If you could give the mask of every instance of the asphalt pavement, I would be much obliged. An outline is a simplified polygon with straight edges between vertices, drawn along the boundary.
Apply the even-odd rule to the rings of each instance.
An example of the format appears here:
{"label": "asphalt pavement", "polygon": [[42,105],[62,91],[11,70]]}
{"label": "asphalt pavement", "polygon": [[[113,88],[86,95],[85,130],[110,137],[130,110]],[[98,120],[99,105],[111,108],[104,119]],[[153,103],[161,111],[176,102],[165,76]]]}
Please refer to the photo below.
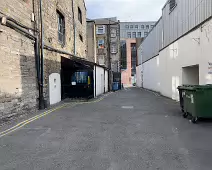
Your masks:
{"label": "asphalt pavement", "polygon": [[180,110],[179,103],[172,100],[138,88],[129,88],[106,96],[101,100],[67,106],[30,122],[24,126],[0,138],[0,170],[212,170],[212,122],[201,122],[195,125],[183,118]]}

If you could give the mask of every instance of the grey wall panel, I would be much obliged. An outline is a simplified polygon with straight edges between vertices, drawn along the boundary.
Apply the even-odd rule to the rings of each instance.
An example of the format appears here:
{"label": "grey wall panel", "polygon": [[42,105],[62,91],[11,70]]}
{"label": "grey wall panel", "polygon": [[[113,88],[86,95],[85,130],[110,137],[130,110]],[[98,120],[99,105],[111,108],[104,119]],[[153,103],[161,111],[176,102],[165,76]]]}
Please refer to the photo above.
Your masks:
{"label": "grey wall panel", "polygon": [[160,50],[167,46],[186,33],[207,19],[212,16],[212,0],[176,0],[177,6],[170,13],[170,9],[168,1],[162,11],[162,17],[155,27],[154,28],[149,34],[144,41],[142,45],[143,55],[143,62],[153,57],[158,54]]}
{"label": "grey wall panel", "polygon": [[159,54],[159,49],[161,48],[162,40],[162,20],[160,19],[152,31],[151,31],[142,44],[142,60],[143,62]]}

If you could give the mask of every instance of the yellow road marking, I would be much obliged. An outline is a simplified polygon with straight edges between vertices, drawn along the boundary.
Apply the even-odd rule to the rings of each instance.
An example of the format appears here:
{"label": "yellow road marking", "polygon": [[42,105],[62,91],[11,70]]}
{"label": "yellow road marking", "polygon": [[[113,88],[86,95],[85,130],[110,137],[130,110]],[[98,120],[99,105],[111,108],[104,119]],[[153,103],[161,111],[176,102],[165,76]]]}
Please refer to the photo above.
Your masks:
{"label": "yellow road marking", "polygon": [[[52,109],[50,110],[35,116],[22,122],[21,122],[14,126],[0,133],[0,138],[19,129],[24,126],[30,123],[31,122],[32,122],[49,114],[55,111],[65,107],[71,104],[65,104],[61,106],[54,109]],[[72,107],[76,105],[77,104],[70,103],[73,104]]]}
{"label": "yellow road marking", "polygon": [[84,104],[95,103],[102,101],[104,98],[105,97],[109,95],[110,94],[106,95],[105,96],[100,98],[100,99],[89,102],[83,102],[75,103],[77,102],[71,103],[67,103],[53,109],[51,109],[45,112],[28,119],[19,123],[16,125],[2,132],[0,132],[0,138],[9,134],[13,132],[18,130],[19,129],[36,120],[45,116],[46,116],[51,113],[57,110],[59,110],[66,107],[70,106],[73,107],[80,104]]}

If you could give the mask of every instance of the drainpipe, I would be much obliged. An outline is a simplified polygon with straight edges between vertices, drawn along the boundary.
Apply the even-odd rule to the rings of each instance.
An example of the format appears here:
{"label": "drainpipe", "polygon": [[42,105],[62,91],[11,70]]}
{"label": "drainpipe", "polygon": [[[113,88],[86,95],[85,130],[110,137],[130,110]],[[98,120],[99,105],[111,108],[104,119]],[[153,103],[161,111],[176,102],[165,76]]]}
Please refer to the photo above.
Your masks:
{"label": "drainpipe", "polygon": [[41,52],[40,50],[41,54],[40,67],[40,74],[41,72],[40,79],[40,87],[39,85],[40,89],[39,91],[40,95],[39,93],[40,97],[40,101],[39,105],[40,109],[45,109],[44,98],[43,94],[44,88],[43,90],[44,86],[44,31],[43,24],[42,9],[42,0],[40,0],[40,18],[41,30],[41,34],[40,32],[41,36],[40,35],[41,43],[41,50],[40,48]]}
{"label": "drainpipe", "polygon": [[74,37],[74,45],[73,43],[74,49],[74,55],[76,55],[76,26],[75,19],[74,6],[74,0],[72,0],[72,11],[73,19],[73,23]]}

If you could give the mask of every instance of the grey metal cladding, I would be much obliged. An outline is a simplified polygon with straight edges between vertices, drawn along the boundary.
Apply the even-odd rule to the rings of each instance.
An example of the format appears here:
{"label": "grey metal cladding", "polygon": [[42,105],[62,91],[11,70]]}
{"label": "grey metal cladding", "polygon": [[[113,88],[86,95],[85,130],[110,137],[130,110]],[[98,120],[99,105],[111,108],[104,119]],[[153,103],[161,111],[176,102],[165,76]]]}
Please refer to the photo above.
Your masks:
{"label": "grey metal cladding", "polygon": [[155,30],[157,30],[161,29],[160,36],[158,36],[162,38],[159,45],[159,50],[160,50],[167,46],[194,28],[212,16],[212,0],[176,0],[176,6],[171,12],[170,10],[169,3],[167,2],[162,11],[162,17],[161,21],[162,25],[162,28],[158,28],[161,26],[156,26],[152,31],[146,38],[143,43],[143,62],[144,62],[155,56],[155,54],[159,54],[151,47],[155,46],[154,44],[158,41],[157,38],[152,38],[152,34],[154,34]]}
{"label": "grey metal cladding", "polygon": [[157,23],[153,29],[146,38],[142,44],[142,61],[144,62],[149,59],[159,54],[159,50],[162,46],[162,20],[160,19]]}

